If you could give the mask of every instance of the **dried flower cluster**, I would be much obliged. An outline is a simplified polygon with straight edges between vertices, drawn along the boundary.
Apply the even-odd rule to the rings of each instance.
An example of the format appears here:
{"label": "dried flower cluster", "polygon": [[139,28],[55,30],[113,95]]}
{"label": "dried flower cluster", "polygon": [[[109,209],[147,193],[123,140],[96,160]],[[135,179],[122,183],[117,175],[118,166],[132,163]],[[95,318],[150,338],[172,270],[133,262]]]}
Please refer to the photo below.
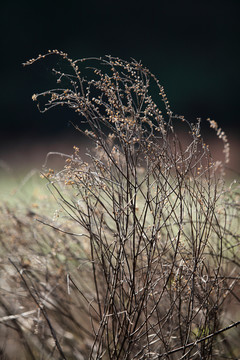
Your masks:
{"label": "dried flower cluster", "polygon": [[225,162],[226,164],[229,163],[230,159],[230,145],[228,141],[227,135],[225,133],[222,129],[218,127],[218,125],[215,121],[208,118],[209,119],[207,119],[210,124],[210,127],[214,129],[216,131],[218,138],[222,140],[224,144],[224,148],[223,152],[225,156]]}

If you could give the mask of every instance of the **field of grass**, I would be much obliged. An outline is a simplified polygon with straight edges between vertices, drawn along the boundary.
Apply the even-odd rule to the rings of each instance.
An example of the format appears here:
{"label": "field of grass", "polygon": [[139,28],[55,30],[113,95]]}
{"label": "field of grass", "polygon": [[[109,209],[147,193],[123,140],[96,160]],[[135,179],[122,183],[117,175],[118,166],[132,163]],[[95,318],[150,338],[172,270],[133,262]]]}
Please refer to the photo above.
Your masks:
{"label": "field of grass", "polygon": [[[29,173],[28,176],[20,177],[17,181],[8,176],[1,178],[1,213],[1,284],[0,317],[1,347],[6,359],[24,359],[59,358],[53,334],[57,333],[57,338],[67,359],[84,359],[89,356],[96,332],[98,321],[95,315],[96,286],[91,265],[91,255],[89,238],[84,236],[88,232],[63,209],[65,205],[60,196],[49,183],[49,179],[41,179],[39,173]],[[221,269],[218,268],[218,260],[208,255],[209,249],[213,250],[214,235],[212,233],[211,246],[204,249],[203,260],[204,264],[213,275],[217,268],[222,284],[218,289],[221,293],[218,299],[217,320],[221,329],[239,321],[240,311],[239,298],[240,294],[239,281],[239,237],[238,233],[239,219],[232,216],[237,216],[236,208],[226,206],[226,210],[231,212],[231,227],[226,230],[231,241],[231,247],[228,240],[223,242]],[[239,328],[235,327],[222,334],[216,335],[218,345],[223,353],[217,353],[219,359],[227,355],[229,359],[240,357],[238,340],[239,336]],[[189,343],[210,335],[211,331],[205,323],[202,329],[197,321],[192,323]],[[168,294],[180,291],[177,274],[170,276],[167,283]],[[181,250],[175,271],[182,271],[182,281],[189,282],[189,276],[184,273],[184,266],[178,268],[186,254]],[[163,242],[162,257],[165,252],[164,266],[170,266],[171,250]],[[138,213],[144,213],[144,195],[140,195],[138,201]],[[162,231],[162,235],[169,239],[169,233],[173,238],[177,233],[177,228],[172,227],[171,231]],[[107,289],[99,273],[99,285],[103,287],[103,296]],[[77,193],[65,185],[69,197]],[[183,304],[188,292],[183,289],[181,295]],[[237,191],[231,195],[239,204]],[[178,359],[179,353],[169,355],[171,359]],[[149,212],[146,227],[150,227],[151,221]],[[108,227],[114,228],[113,220],[109,220]],[[207,281],[208,274],[204,273],[202,282]],[[174,196],[171,201],[178,207]],[[183,305],[180,311],[188,311]],[[141,260],[147,261],[147,254]],[[128,258],[132,257],[130,248]],[[99,358],[92,353],[92,358]],[[216,254],[220,249],[214,249]]]}

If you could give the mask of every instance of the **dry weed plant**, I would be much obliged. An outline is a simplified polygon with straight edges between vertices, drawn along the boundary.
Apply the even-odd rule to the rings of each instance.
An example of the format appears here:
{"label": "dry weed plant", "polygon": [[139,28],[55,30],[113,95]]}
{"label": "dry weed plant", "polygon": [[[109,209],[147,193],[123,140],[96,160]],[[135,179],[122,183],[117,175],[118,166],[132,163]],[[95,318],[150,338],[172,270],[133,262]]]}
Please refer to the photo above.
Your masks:
{"label": "dry weed plant", "polygon": [[[130,62],[109,56],[100,59],[90,58],[73,61],[65,53],[55,50],[28,61],[25,66],[51,55],[56,55],[66,61],[66,72],[54,70],[60,87],[32,96],[42,113],[58,105],[65,105],[79,113],[81,122],[76,128],[90,139],[95,148],[87,153],[88,161],[81,159],[82,150],[75,146],[73,155],[66,155],[66,164],[61,172],[47,171],[43,176],[49,179],[49,187],[65,216],[53,221],[39,214],[37,224],[31,225],[30,248],[22,251],[27,261],[25,265],[11,255],[8,265],[13,289],[15,283],[18,289],[14,294],[16,301],[30,312],[35,303],[34,315],[11,318],[10,302],[1,301],[1,308],[5,310],[2,323],[15,331],[21,339],[27,359],[102,359],[106,360],[149,359],[236,359],[240,354],[238,345],[239,287],[239,195],[233,184],[227,188],[224,181],[224,163],[214,161],[201,135],[200,119],[194,125],[182,117],[173,114],[162,86],[150,71],[134,60]],[[224,143],[225,162],[229,161],[229,146],[226,136],[214,121],[208,120]],[[29,231],[29,224],[13,218],[16,227],[20,227],[22,232]],[[179,127],[184,129],[187,138],[183,142],[178,133]],[[153,100],[152,90],[159,93],[159,99]],[[235,303],[235,313],[231,313],[229,306]]]}

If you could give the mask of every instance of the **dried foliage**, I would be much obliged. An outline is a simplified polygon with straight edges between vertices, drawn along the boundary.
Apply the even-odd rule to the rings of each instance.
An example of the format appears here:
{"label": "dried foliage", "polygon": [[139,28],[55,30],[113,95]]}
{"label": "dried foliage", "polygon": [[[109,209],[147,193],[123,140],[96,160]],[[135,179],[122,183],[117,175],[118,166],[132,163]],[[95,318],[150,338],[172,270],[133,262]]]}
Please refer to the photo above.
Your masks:
{"label": "dried foliage", "polygon": [[[184,117],[173,115],[163,88],[153,74],[136,61],[129,62],[108,56],[102,59],[91,58],[73,61],[64,53],[55,50],[28,61],[27,65],[54,54],[66,61],[66,72],[54,70],[58,83],[64,83],[63,87],[33,95],[33,100],[38,102],[39,109],[43,112],[58,105],[65,105],[79,113],[81,124],[75,127],[89,138],[95,148],[87,154],[89,161],[81,159],[79,147],[74,146],[74,155],[66,156],[66,164],[61,172],[47,171],[44,176],[49,179],[49,186],[66,218],[64,223],[53,222],[38,215],[41,229],[31,240],[37,247],[26,252],[26,257],[32,262],[25,267],[11,257],[9,266],[16,270],[13,276],[21,281],[21,288],[24,293],[22,301],[16,294],[20,303],[25,302],[27,293],[32,296],[26,301],[37,304],[37,330],[31,338],[31,325],[24,329],[22,320],[8,318],[23,339],[29,359],[107,359],[234,359],[240,354],[237,348],[238,322],[227,305],[234,302],[239,306],[239,236],[237,232],[239,224],[239,205],[238,190],[226,186],[223,180],[224,164],[213,161],[208,147],[202,139],[199,119],[195,124],[189,123]],[[218,136],[223,139],[226,163],[229,158],[229,145],[225,135],[211,119],[209,124],[218,131]],[[178,134],[179,126],[186,134],[184,141]],[[6,320],[11,311],[3,301],[1,307],[7,309]],[[154,101],[150,91],[157,91],[159,97]],[[38,259],[40,266],[32,264],[33,259]],[[85,61],[89,67],[84,69]]]}

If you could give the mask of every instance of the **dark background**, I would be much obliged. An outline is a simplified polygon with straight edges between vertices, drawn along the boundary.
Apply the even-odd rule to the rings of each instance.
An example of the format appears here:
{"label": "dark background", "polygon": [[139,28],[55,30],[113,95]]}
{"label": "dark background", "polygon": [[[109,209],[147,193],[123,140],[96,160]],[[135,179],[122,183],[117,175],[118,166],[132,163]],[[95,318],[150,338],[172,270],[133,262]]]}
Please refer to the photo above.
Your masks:
{"label": "dark background", "polygon": [[192,121],[200,116],[203,121],[208,117],[215,119],[226,132],[234,147],[234,155],[238,160],[240,126],[238,113],[239,79],[239,66],[240,62],[239,49],[239,0],[199,1],[115,1],[49,1],[36,2],[12,1],[1,4],[1,98],[0,161],[11,166],[37,161],[36,154],[40,154],[40,163],[48,150],[64,151],[72,141],[75,132],[69,122],[77,116],[66,109],[53,110],[44,114],[40,114],[31,99],[32,94],[48,89],[54,85],[54,78],[48,61],[28,67],[23,67],[22,63],[31,58],[44,53],[49,49],[58,49],[68,53],[72,59],[91,56],[102,56],[109,54],[128,60],[132,57],[139,60],[156,75],[165,89],[173,112],[183,115]]}

